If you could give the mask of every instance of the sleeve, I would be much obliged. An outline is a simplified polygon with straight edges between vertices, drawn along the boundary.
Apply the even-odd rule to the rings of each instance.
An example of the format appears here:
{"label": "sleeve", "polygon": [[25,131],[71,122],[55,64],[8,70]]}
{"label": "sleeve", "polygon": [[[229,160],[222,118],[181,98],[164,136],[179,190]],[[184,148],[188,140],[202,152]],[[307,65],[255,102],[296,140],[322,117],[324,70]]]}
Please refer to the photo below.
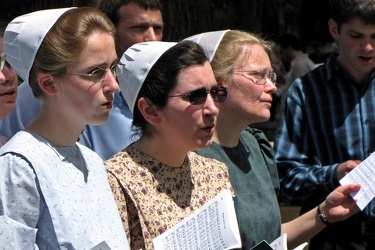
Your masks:
{"label": "sleeve", "polygon": [[131,249],[141,249],[145,247],[140,221],[138,215],[138,211],[125,189],[122,185],[120,181],[113,172],[109,169],[107,169],[108,177],[108,181],[115,199],[120,215],[127,238]]}
{"label": "sleeve", "polygon": [[107,169],[108,179],[109,184],[111,189],[121,218],[126,235],[129,241],[129,230],[128,217],[127,212],[126,201],[123,189],[118,179],[117,179],[115,174],[113,174],[112,170]]}
{"label": "sleeve", "polygon": [[223,176],[222,178],[224,183],[219,187],[222,190],[220,191],[226,190],[230,190],[232,194],[233,197],[236,196],[232,185],[230,179],[228,167],[225,163],[215,159],[210,159],[214,161],[214,165],[219,168],[221,169]]}
{"label": "sleeve", "polygon": [[247,127],[246,131],[252,134],[255,138],[259,146],[265,163],[272,181],[273,186],[277,194],[279,192],[280,186],[278,173],[274,156],[274,152],[273,148],[271,144],[265,135],[261,130]]}
{"label": "sleeve", "polygon": [[339,185],[336,172],[338,164],[323,166],[319,160],[315,155],[309,143],[308,128],[304,118],[304,114],[301,91],[296,88],[296,84],[300,83],[300,79],[297,79],[287,93],[284,105],[283,112],[275,140],[275,158],[277,165],[280,181],[280,192],[284,200],[288,203],[294,205],[301,205],[306,200],[318,203],[324,199],[328,194]]}
{"label": "sleeve", "polygon": [[12,219],[4,215],[0,215],[0,238],[1,246],[5,249],[38,249],[37,245],[33,242],[36,236],[37,229],[31,228]]}
{"label": "sleeve", "polygon": [[41,100],[36,99],[33,95],[32,91],[30,87],[27,83],[22,83],[18,89],[15,109],[7,116],[0,120],[0,134],[6,137],[10,138],[19,131],[24,129],[39,113],[41,109]]}
{"label": "sleeve", "polygon": [[2,245],[14,246],[16,248],[10,247],[10,249],[30,249],[37,248],[35,244],[37,229],[37,225],[41,212],[41,198],[38,189],[35,175],[31,167],[21,158],[11,154],[7,154],[0,157],[0,227],[3,232],[0,236],[0,241]]}

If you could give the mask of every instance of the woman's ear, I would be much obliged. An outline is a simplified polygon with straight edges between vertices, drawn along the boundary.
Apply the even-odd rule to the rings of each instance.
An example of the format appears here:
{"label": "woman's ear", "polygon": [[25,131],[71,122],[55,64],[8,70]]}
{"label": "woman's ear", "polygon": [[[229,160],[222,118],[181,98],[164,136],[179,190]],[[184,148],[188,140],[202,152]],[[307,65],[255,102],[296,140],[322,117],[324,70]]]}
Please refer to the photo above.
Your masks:
{"label": "woman's ear", "polygon": [[49,95],[55,95],[57,91],[55,85],[55,83],[52,76],[50,74],[46,73],[39,73],[37,77],[37,80],[40,87],[43,91],[44,92]]}
{"label": "woman's ear", "polygon": [[160,124],[161,120],[162,120],[158,112],[142,97],[138,100],[137,104],[138,108],[145,119],[150,123],[154,125],[156,125]]}

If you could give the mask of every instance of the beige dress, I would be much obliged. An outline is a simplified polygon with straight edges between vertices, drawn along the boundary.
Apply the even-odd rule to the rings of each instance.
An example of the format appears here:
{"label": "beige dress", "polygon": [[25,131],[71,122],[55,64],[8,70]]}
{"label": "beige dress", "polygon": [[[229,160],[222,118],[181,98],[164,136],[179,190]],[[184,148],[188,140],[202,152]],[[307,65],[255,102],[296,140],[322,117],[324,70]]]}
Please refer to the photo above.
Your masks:
{"label": "beige dress", "polygon": [[108,173],[109,182],[113,192],[123,223],[129,242],[131,249],[153,249],[152,239],[166,231],[191,214],[209,200],[224,190],[233,190],[230,182],[227,168],[225,164],[213,159],[205,158],[192,152],[189,152],[184,163],[181,167],[171,167],[162,163],[151,157],[130,146],[123,151],[117,154],[105,162]]}

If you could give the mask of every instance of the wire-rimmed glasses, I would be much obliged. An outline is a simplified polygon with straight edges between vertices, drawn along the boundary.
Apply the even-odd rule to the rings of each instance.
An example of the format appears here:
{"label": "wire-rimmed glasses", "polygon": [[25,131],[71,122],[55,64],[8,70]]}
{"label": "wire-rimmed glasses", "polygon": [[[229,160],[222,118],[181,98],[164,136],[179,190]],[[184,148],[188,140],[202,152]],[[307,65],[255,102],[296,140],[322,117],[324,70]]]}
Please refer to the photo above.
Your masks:
{"label": "wire-rimmed glasses", "polygon": [[260,85],[264,85],[267,83],[267,79],[268,79],[274,84],[272,85],[276,85],[277,77],[276,73],[273,71],[272,71],[261,69],[257,70],[236,70],[232,72],[237,73],[244,73],[239,75],[241,75],[248,79],[252,80],[255,84]]}
{"label": "wire-rimmed glasses", "polygon": [[106,69],[99,68],[94,70],[90,73],[67,73],[65,74],[72,75],[76,75],[89,78],[92,82],[97,83],[101,82],[103,81],[108,70],[110,70],[110,71],[114,77],[120,76],[124,71],[125,64],[117,63],[115,64],[114,64],[110,67]]}
{"label": "wire-rimmed glasses", "polygon": [[1,51],[0,54],[0,71],[3,70],[4,66],[5,66],[6,58],[5,53]]}

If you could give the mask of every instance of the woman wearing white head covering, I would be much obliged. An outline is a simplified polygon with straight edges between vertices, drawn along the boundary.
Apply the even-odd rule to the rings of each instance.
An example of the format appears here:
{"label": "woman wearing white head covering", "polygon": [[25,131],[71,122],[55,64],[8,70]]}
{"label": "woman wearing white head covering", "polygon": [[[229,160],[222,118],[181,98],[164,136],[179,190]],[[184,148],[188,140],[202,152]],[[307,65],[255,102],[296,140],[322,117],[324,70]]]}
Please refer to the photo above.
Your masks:
{"label": "woman wearing white head covering", "polygon": [[152,240],[178,223],[222,191],[231,189],[226,166],[218,161],[202,157],[190,151],[211,145],[218,112],[218,103],[226,100],[226,88],[218,87],[210,65],[202,49],[193,42],[172,43],[160,42],[149,42],[132,45],[124,54],[120,62],[125,64],[125,71],[119,78],[120,87],[133,114],[133,126],[140,139],[105,162],[109,175],[109,179],[127,234],[131,249],[153,249]]}
{"label": "woman wearing white head covering", "polygon": [[9,24],[4,34],[4,48],[9,62],[25,82],[29,83],[35,96],[43,100],[41,112],[25,130],[17,133],[0,151],[0,227],[3,231],[0,235],[0,245],[8,249],[91,249],[95,247],[102,249],[129,249],[126,238],[107,179],[107,175],[101,159],[96,153],[77,143],[77,138],[86,124],[101,124],[107,121],[115,92],[119,89],[115,77],[122,72],[120,67],[116,75],[115,70],[118,61],[115,49],[115,28],[106,16],[94,7],[44,10],[18,17]]}
{"label": "woman wearing white head covering", "polygon": [[359,190],[359,185],[341,186],[331,193],[323,203],[305,214],[290,222],[281,224],[280,213],[277,198],[279,183],[278,175],[271,144],[260,130],[248,127],[250,124],[267,121],[270,117],[272,95],[276,90],[276,75],[273,69],[269,56],[272,51],[272,43],[266,41],[254,34],[237,30],[224,30],[199,34],[186,39],[194,41],[201,45],[210,59],[215,76],[219,86],[228,87],[228,97],[226,101],[220,104],[220,111],[217,122],[217,127],[214,133],[212,146],[197,151],[198,154],[216,159],[227,164],[231,181],[238,200],[238,208],[237,213],[243,249],[249,249],[264,240],[270,243],[282,234],[287,232],[288,248],[293,248],[308,240],[315,234],[322,230],[328,223],[346,219],[357,211],[356,205],[348,193]]}

